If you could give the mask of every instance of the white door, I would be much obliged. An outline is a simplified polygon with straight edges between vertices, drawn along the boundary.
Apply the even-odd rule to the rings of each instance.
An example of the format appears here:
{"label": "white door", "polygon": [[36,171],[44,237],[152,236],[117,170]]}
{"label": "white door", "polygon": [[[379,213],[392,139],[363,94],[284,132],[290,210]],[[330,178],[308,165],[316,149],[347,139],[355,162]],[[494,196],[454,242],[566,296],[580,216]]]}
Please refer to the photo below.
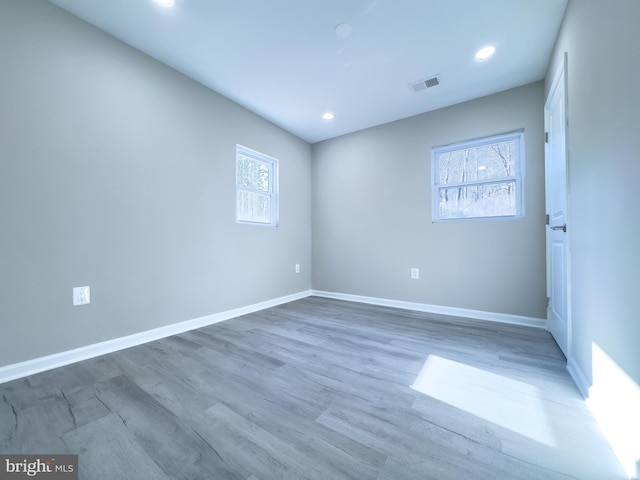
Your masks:
{"label": "white door", "polygon": [[567,204],[566,106],[566,54],[565,60],[555,77],[545,105],[545,161],[546,179],[547,247],[547,289],[548,303],[547,326],[565,356],[569,357],[570,333],[570,322],[568,292],[568,230],[566,214]]}

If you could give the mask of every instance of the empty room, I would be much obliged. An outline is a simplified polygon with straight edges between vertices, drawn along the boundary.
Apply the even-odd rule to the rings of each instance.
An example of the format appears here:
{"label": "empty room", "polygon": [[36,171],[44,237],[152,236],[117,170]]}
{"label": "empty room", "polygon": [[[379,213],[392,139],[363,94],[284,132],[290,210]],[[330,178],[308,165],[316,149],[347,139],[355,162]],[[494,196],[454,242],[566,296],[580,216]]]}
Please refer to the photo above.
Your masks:
{"label": "empty room", "polygon": [[638,299],[640,217],[634,180],[640,178],[639,91],[640,2],[636,0],[326,0],[0,0],[0,478],[321,480],[496,479],[618,480],[640,478],[640,307]]}

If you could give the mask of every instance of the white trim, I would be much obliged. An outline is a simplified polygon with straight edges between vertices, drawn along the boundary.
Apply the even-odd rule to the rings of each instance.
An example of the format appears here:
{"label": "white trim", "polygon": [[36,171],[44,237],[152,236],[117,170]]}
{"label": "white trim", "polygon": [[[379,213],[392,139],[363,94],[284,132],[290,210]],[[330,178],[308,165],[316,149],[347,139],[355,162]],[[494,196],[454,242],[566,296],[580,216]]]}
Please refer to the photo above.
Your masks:
{"label": "white trim", "polygon": [[569,357],[567,361],[567,369],[570,375],[584,399],[587,399],[589,396],[589,392],[591,384],[582,370],[577,363],[573,357]]}
{"label": "white trim", "polygon": [[[572,357],[572,330],[571,245],[571,237],[570,188],[570,169],[569,132],[568,117],[569,113],[568,106],[568,52],[564,52],[563,59],[555,74],[544,105],[544,131],[549,132],[549,106],[557,88],[561,88],[564,125],[565,183],[564,187],[565,201],[565,225],[570,225],[565,235],[565,261],[566,329],[566,346],[561,346],[557,339],[558,344],[568,360]],[[551,281],[550,252],[549,248],[550,240],[550,229],[545,227],[546,269],[547,273],[546,280],[547,297],[551,299]],[[545,213],[549,213],[549,193],[551,189],[549,185],[549,152],[550,144],[545,142]],[[551,333],[548,319],[547,321],[547,330]]]}
{"label": "white trim", "polygon": [[460,308],[426,304],[363,296],[322,291],[312,290],[312,295],[322,297],[370,304],[424,312],[437,314],[454,316],[486,321],[518,325],[536,328],[545,329],[547,320],[538,318],[507,314],[489,312]]}
{"label": "white trim", "polygon": [[546,320],[529,317],[418,303],[371,297],[314,290],[308,290],[294,294],[174,324],[66,351],[18,363],[0,367],[0,384],[49,370],[135,346],[210,325],[311,296],[315,296],[411,310],[480,320],[519,325],[544,329]]}
{"label": "white trim", "polygon": [[[519,219],[524,216],[524,205],[523,182],[525,167],[524,128],[515,131],[439,146],[432,147],[431,162],[432,197],[432,223],[442,223],[473,220]],[[515,164],[515,175],[508,177],[504,177],[482,180],[473,180],[440,184],[439,180],[440,174],[439,155],[506,141],[513,140],[517,144]],[[505,183],[515,182],[516,210],[515,214],[511,215],[458,217],[440,218],[440,190],[447,188]]]}
{"label": "white trim", "polygon": [[46,356],[18,363],[0,367],[0,384],[13,380],[56,368],[117,351],[210,325],[307,297],[311,295],[311,289],[294,294],[226,311],[173,324],[142,332]]}
{"label": "white trim", "polygon": [[[279,219],[279,161],[275,158],[236,143],[236,224],[278,227]],[[239,185],[238,182],[238,156],[240,155],[252,160],[267,164],[269,165],[269,191],[265,192],[252,187]],[[266,222],[255,220],[241,220],[239,217],[240,211],[239,196],[239,192],[245,192],[252,194],[267,195],[270,199],[270,221]]]}

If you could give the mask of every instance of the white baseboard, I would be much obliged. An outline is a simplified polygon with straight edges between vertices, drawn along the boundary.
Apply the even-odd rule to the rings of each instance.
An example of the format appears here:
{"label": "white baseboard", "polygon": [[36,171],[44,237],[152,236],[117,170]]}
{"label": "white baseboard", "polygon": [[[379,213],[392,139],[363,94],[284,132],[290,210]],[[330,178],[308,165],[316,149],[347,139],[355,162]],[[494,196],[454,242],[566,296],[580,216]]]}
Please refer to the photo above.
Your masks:
{"label": "white baseboard", "polygon": [[591,384],[582,370],[578,365],[573,357],[569,357],[567,361],[567,369],[583,398],[587,399],[589,396],[589,391]]}
{"label": "white baseboard", "polygon": [[453,307],[426,304],[363,296],[322,291],[312,290],[312,295],[321,297],[337,299],[375,305],[392,307],[423,312],[446,315],[461,317],[478,320],[488,321],[546,329],[546,319],[542,319],[530,317],[482,311]]}
{"label": "white baseboard", "polygon": [[185,321],[146,331],[54,354],[6,366],[0,367],[0,384],[13,380],[110,353],[210,325],[300,299],[305,298],[311,295],[310,290],[218,313]]}
{"label": "white baseboard", "polygon": [[110,353],[213,324],[314,295],[316,296],[370,304],[460,317],[540,328],[545,328],[545,320],[528,317],[425,304],[339,293],[313,290],[309,290],[286,296],[178,323],[70,350],[6,366],[0,367],[0,384],[13,380]]}

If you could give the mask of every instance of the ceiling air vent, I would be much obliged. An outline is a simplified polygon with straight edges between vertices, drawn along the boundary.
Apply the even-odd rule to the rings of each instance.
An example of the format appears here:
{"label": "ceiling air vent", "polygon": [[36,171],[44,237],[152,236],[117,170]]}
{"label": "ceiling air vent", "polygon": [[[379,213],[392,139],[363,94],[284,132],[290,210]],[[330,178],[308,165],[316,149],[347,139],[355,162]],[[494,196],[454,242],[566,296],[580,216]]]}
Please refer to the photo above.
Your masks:
{"label": "ceiling air vent", "polygon": [[410,84],[409,87],[414,94],[419,92],[439,85],[440,83],[439,77],[436,74],[436,76]]}

